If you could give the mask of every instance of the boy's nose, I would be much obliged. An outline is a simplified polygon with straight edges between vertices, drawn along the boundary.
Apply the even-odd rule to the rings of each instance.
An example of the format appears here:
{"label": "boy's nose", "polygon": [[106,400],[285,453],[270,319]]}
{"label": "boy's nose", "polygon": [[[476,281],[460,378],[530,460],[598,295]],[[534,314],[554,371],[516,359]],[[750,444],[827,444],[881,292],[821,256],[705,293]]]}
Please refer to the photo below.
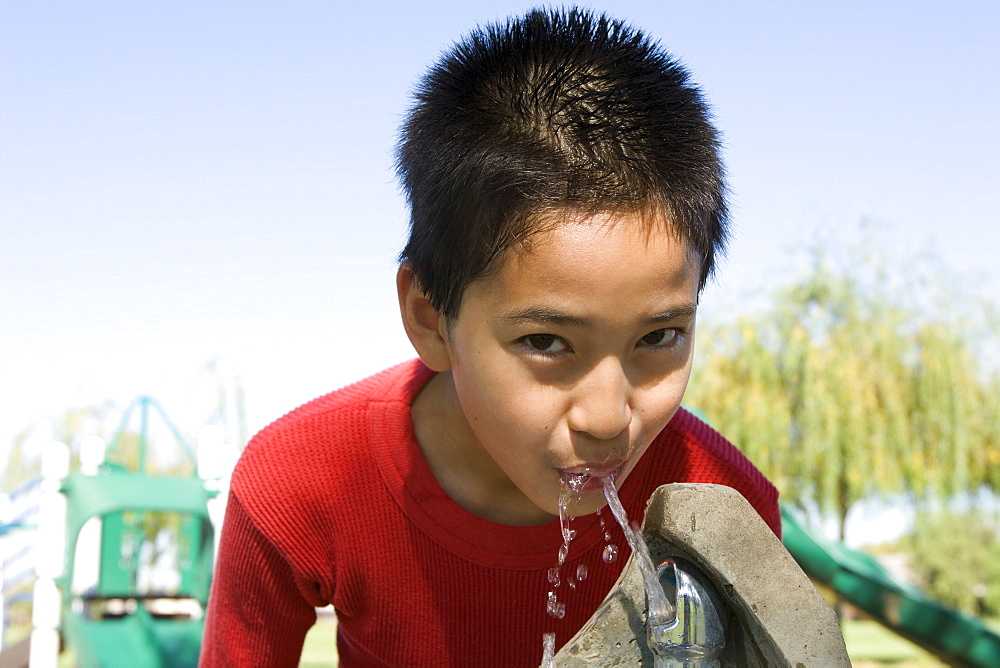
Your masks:
{"label": "boy's nose", "polygon": [[577,432],[585,433],[599,440],[610,440],[621,434],[630,424],[632,417],[630,403],[631,385],[621,365],[616,359],[608,358],[599,363],[577,383],[574,400],[568,418],[570,428]]}

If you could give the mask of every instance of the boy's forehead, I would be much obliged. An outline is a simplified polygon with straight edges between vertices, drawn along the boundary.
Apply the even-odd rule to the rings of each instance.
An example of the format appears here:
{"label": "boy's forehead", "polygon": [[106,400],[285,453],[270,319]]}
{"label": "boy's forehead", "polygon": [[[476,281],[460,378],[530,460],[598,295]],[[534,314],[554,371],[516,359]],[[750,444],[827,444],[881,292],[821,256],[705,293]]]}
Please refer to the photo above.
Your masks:
{"label": "boy's forehead", "polygon": [[532,291],[545,285],[569,287],[597,276],[603,284],[614,285],[627,275],[640,274],[646,278],[645,288],[654,290],[666,284],[688,283],[689,278],[697,286],[702,261],[692,245],[671,227],[664,224],[652,225],[633,216],[614,213],[570,217],[564,216],[553,220],[499,258],[490,273],[482,278],[496,290],[520,292],[523,287]]}
{"label": "boy's forehead", "polygon": [[500,336],[529,327],[568,327],[596,335],[601,332],[615,336],[632,336],[639,327],[655,328],[697,310],[699,267],[686,243],[679,243],[664,235],[655,236],[647,245],[643,233],[613,226],[610,233],[593,226],[566,224],[542,237],[533,249],[504,259],[501,268],[490,276],[471,282],[466,288],[455,322],[463,322],[474,331],[484,327]]}
{"label": "boy's forehead", "polygon": [[476,312],[475,318],[499,316],[501,311],[558,313],[588,319],[604,319],[613,312],[628,313],[639,319],[687,305],[696,306],[701,268],[700,257],[688,241],[680,237],[672,226],[662,221],[656,224],[631,214],[560,212],[541,221],[541,225],[520,244],[515,244],[495,261],[490,271],[469,283],[463,292],[458,315]]}
{"label": "boy's forehead", "polygon": [[[681,283],[691,285],[692,304],[697,306],[702,286],[701,278],[704,258],[670,215],[661,209],[619,210],[582,210],[575,208],[559,208],[537,213],[525,218],[518,235],[502,248],[483,272],[462,287],[455,314],[446,317],[450,328],[467,304],[470,293],[482,297],[484,287],[495,294],[516,285],[523,286],[543,274],[551,275],[572,266],[610,277],[632,273],[635,268],[632,257],[617,256],[618,262],[609,264],[606,260],[612,255],[607,241],[621,231],[637,242],[636,250],[656,246],[659,250],[661,274],[645,286],[649,288],[671,275],[675,289]],[[621,293],[632,296],[632,291]]]}
{"label": "boy's forehead", "polygon": [[666,241],[673,245],[678,254],[683,253],[694,267],[700,268],[700,258],[695,248],[682,233],[669,214],[661,210],[639,209],[634,211],[610,210],[584,211],[566,208],[546,211],[532,216],[522,239],[511,247],[510,252],[498,257],[498,265],[520,262],[542,245],[555,242],[565,245],[568,240],[577,240],[581,243],[571,245],[582,255],[581,260],[591,254],[601,254],[602,242],[618,232],[623,232],[646,245]]}

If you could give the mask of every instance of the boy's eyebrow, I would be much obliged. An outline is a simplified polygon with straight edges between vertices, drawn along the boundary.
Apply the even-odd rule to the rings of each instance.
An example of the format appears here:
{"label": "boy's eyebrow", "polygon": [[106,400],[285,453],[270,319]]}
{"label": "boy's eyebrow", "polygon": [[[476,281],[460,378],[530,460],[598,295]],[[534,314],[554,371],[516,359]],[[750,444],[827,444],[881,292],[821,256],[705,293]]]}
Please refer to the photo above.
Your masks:
{"label": "boy's eyebrow", "polygon": [[[513,310],[502,313],[502,317],[507,320],[518,321],[525,321],[542,324],[552,324],[564,326],[584,326],[590,323],[590,319],[540,307],[528,307],[523,309]],[[697,305],[692,303],[678,306],[654,315],[647,319],[646,323],[652,325],[670,322],[677,320],[688,320],[693,319],[697,311]]]}
{"label": "boy's eyebrow", "polygon": [[568,326],[582,326],[588,323],[588,319],[575,316],[544,308],[536,307],[528,307],[523,309],[509,311],[502,314],[504,319],[516,321],[527,321],[542,324],[554,324]]}
{"label": "boy's eyebrow", "polygon": [[649,323],[656,323],[667,322],[677,320],[690,320],[694,318],[697,312],[697,305],[694,303],[687,303],[668,310],[656,315],[649,319]]}

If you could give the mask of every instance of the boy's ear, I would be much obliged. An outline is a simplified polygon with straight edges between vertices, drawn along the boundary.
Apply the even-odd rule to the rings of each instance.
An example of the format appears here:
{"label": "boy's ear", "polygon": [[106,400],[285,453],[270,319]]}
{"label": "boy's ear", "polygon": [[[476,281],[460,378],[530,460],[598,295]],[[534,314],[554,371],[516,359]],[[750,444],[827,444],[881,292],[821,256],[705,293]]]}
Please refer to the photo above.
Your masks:
{"label": "boy's ear", "polygon": [[420,358],[430,368],[439,372],[452,368],[447,338],[447,324],[445,316],[435,308],[419,284],[412,270],[410,263],[404,261],[397,272],[396,282],[399,305],[404,328],[408,337]]}

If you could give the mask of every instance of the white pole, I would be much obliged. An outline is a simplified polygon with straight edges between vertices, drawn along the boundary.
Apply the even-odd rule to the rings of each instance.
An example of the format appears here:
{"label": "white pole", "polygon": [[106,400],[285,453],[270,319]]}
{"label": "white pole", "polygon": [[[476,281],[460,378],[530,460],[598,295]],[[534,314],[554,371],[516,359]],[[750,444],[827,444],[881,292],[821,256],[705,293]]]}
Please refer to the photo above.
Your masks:
{"label": "white pole", "polygon": [[214,530],[214,549],[217,556],[222,523],[224,516],[232,471],[239,456],[239,451],[233,444],[226,442],[223,428],[216,425],[206,425],[199,433],[197,444],[198,474],[207,490],[214,491],[218,494],[208,501],[208,511]]}
{"label": "white pole", "polygon": [[29,655],[29,667],[34,668],[57,668],[59,651],[59,630],[62,598],[54,579],[63,574],[65,563],[67,507],[66,497],[61,493],[61,480],[68,475],[70,458],[69,448],[61,442],[52,442],[43,449],[42,465],[43,479],[38,518],[38,541],[36,567],[37,578],[34,590],[32,612],[33,627]]}
{"label": "white pole", "polygon": [[59,626],[61,614],[61,596],[55,582],[48,578],[39,578],[35,584],[33,596],[32,619],[33,629],[31,635],[29,655],[29,668],[57,668],[59,649]]}
{"label": "white pole", "polygon": [[[4,639],[6,632],[6,605],[4,597],[4,592],[6,588],[6,573],[3,568],[7,555],[7,547],[3,534],[0,534],[0,651],[4,650]],[[4,525],[10,522],[13,517],[12,504],[8,494],[0,494],[0,525]]]}

